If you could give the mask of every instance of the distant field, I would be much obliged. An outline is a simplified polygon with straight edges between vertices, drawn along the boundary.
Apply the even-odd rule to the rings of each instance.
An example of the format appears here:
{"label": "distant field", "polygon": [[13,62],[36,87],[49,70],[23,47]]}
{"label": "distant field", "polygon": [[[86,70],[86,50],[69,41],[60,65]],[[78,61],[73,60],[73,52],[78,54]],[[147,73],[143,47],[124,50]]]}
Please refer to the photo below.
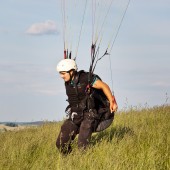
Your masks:
{"label": "distant field", "polygon": [[4,124],[0,124],[0,131],[12,131],[16,130],[14,131],[20,130],[31,127],[31,126],[18,125],[18,127],[13,127],[7,126]]}
{"label": "distant field", "polygon": [[[61,126],[61,122],[46,123],[36,127],[24,128],[22,130],[6,131],[4,133],[0,133],[0,170],[42,170],[170,170],[170,105],[162,106],[150,108],[142,108],[134,107],[120,112],[115,115],[114,123],[106,130],[98,133],[93,134],[89,147],[85,152],[79,151],[77,147],[77,138],[73,143],[73,150],[71,154],[64,156],[56,149],[55,142]],[[2,124],[2,128],[6,128]]]}
{"label": "distant field", "polygon": [[[26,128],[35,127],[36,127],[45,123],[47,122],[45,121],[37,121],[35,122],[0,122],[0,132],[8,131],[21,130]],[[13,124],[17,126],[15,127],[9,126],[11,125],[9,124],[13,125]]]}

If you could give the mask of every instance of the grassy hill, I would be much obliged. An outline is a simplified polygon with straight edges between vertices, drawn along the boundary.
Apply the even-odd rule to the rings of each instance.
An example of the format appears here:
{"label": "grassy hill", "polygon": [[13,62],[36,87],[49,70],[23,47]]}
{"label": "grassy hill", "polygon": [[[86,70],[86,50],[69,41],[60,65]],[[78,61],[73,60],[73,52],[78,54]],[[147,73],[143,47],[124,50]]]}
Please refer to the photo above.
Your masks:
{"label": "grassy hill", "polygon": [[7,131],[0,134],[0,170],[19,170],[17,169],[26,170],[99,170],[170,170],[170,106],[158,106],[160,107],[146,108],[134,108],[123,111],[116,114],[114,122],[108,129],[102,132],[93,134],[89,149],[85,152],[80,152],[76,145],[76,140],[73,144],[73,152],[67,156],[61,155],[55,147],[55,141],[60,129],[60,127],[62,122],[56,123],[47,123],[36,127],[28,128],[17,131]]}

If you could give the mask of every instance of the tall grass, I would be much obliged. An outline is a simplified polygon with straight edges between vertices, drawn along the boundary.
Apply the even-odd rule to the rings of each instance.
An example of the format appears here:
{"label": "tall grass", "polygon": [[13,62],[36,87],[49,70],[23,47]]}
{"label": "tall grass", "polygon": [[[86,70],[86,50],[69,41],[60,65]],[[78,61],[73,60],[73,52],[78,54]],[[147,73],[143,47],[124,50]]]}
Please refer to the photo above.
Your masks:
{"label": "tall grass", "polygon": [[31,128],[18,131],[0,133],[0,169],[3,170],[66,170],[92,170],[96,169],[101,170],[170,170],[170,106],[158,106],[160,107],[146,108],[132,108],[116,114],[114,122],[108,129],[102,132],[93,134],[89,148],[85,151],[79,151],[76,144],[76,139],[73,144],[73,150],[71,154],[64,156],[56,149],[55,144],[56,138],[59,132],[60,128],[62,122],[58,123],[46,123],[43,125],[36,128]]}

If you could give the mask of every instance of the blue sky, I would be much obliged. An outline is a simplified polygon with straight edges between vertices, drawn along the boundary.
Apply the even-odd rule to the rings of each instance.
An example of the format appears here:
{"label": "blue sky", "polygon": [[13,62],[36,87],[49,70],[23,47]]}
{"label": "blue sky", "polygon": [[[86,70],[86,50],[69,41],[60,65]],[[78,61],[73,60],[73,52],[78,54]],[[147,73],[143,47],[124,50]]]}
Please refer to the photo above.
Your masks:
{"label": "blue sky", "polygon": [[[0,13],[0,121],[26,121],[49,120],[62,120],[65,115],[64,110],[67,105],[65,91],[63,83],[55,69],[57,62],[63,58],[63,40],[61,2],[60,0],[1,0]],[[120,110],[130,106],[145,106],[146,104],[151,107],[157,105],[163,105],[170,94],[170,1],[166,0],[131,0],[129,7],[115,43],[111,52],[111,60],[113,79],[113,88]],[[70,37],[67,40],[72,49],[74,53],[76,50],[85,1],[83,1],[75,7],[76,0],[71,3],[66,0],[67,16],[67,33]],[[78,68],[88,70],[90,59],[90,50],[92,31],[89,2],[88,2],[77,58]],[[109,59],[106,55],[98,64],[95,71],[101,78],[111,86],[111,78],[109,66]],[[101,46],[105,49],[105,45],[110,35],[109,31],[118,26],[116,18],[120,20],[121,12],[119,12],[117,17],[111,11],[111,15],[106,25]],[[127,0],[122,0],[121,3],[126,4]],[[170,103],[168,98],[167,103]]]}

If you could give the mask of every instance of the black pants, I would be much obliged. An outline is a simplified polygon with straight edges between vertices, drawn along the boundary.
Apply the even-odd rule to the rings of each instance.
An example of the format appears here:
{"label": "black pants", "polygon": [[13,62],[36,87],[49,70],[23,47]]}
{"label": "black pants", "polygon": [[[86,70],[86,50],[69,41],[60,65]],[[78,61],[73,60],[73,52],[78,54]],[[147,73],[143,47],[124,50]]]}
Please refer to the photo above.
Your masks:
{"label": "black pants", "polygon": [[[71,148],[71,143],[75,138],[77,134],[79,134],[78,139],[78,147],[81,149],[85,149],[87,146],[91,137],[92,133],[94,130],[95,119],[92,118],[88,116],[84,116],[83,118],[78,118],[80,119],[76,122],[75,120],[75,122],[70,119],[65,120],[65,121],[61,127],[61,129],[58,137],[56,143],[57,148],[64,154],[70,153],[72,149]],[[85,114],[88,115],[88,113]]]}

